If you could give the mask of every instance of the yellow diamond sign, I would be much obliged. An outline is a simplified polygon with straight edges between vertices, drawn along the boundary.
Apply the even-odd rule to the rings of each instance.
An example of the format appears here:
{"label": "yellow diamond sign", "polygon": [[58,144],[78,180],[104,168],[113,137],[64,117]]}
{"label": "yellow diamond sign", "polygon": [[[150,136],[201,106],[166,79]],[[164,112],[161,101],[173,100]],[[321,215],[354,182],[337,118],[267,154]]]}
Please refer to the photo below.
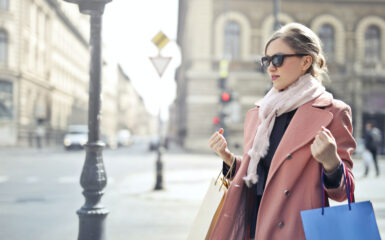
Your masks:
{"label": "yellow diamond sign", "polygon": [[159,50],[163,48],[169,41],[168,37],[161,31],[153,37],[152,42],[157,46]]}

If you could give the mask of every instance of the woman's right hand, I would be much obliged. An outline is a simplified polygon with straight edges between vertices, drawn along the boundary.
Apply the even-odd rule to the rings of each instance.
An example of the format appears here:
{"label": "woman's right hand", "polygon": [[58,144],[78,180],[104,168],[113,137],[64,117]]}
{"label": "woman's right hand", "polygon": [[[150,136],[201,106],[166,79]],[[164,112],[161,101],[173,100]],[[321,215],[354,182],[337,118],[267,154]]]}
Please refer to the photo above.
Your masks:
{"label": "woman's right hand", "polygon": [[219,155],[228,166],[231,166],[232,164],[233,158],[233,154],[228,150],[227,146],[227,142],[223,135],[224,129],[220,127],[219,131],[216,132],[210,137],[209,141],[209,145],[211,149]]}

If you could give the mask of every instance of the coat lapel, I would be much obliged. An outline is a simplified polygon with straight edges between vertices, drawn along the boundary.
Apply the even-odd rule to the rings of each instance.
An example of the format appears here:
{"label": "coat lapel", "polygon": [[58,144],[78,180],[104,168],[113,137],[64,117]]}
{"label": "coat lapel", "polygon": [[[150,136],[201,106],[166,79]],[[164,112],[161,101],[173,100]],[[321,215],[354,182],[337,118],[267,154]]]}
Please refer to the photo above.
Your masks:
{"label": "coat lapel", "polygon": [[321,109],[316,107],[323,107],[331,104],[332,97],[330,93],[325,93],[318,98],[299,107],[285,132],[272,160],[266,184],[267,186],[281,165],[287,158],[291,154],[312,140],[321,129],[322,126],[328,126],[333,118],[333,114],[326,110]]}

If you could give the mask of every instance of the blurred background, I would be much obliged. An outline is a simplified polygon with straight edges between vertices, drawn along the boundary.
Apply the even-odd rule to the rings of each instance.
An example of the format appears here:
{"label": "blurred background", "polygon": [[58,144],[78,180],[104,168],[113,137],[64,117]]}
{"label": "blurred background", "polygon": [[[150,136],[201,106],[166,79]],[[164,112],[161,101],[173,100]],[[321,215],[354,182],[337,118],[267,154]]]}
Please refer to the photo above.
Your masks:
{"label": "blurred background", "polygon": [[[358,143],[354,169],[357,179],[356,200],[372,200],[381,233],[385,237],[385,143],[384,139],[385,119],[385,0],[370,1],[344,0],[167,0],[163,1],[147,0],[114,0],[107,4],[103,17],[101,140],[106,143],[104,154],[108,182],[102,202],[110,212],[106,221],[107,239],[185,239],[196,214],[209,182],[221,170],[221,162],[209,149],[207,142],[212,133],[220,127],[224,127],[230,149],[237,154],[242,154],[243,123],[246,112],[261,98],[272,85],[259,63],[266,41],[277,26],[300,21],[319,35],[323,43],[329,74],[323,81],[328,91],[352,107],[354,135]],[[87,122],[90,75],[90,17],[80,13],[77,5],[60,0],[0,0],[0,239],[10,240],[27,239],[75,239],[78,229],[78,219],[75,213],[84,202],[79,181],[85,155],[84,149],[88,134]],[[364,149],[365,125],[370,122],[377,130],[377,138],[379,175],[372,162],[365,164],[360,155]],[[160,77],[149,57],[172,57]],[[159,191],[153,191],[158,171],[154,160],[159,157],[163,163],[163,188]],[[162,47],[153,39],[161,31],[167,40]],[[369,166],[369,174],[365,176],[365,166]]]}

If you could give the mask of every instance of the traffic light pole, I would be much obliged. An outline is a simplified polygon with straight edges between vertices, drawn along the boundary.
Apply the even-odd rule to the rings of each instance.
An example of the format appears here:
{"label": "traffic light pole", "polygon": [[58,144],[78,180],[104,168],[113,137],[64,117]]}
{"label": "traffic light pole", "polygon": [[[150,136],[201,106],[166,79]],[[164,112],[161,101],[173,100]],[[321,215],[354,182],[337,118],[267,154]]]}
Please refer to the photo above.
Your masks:
{"label": "traffic light pole", "polygon": [[157,151],[156,170],[156,183],[154,189],[155,190],[162,190],[163,188],[163,167],[162,158],[163,148],[162,143],[163,145],[162,137],[162,133],[161,135],[162,130],[161,113],[161,104],[159,108],[158,119],[158,134],[159,138],[158,139],[159,141],[157,145]]}
{"label": "traffic light pole", "polygon": [[[163,190],[163,168],[162,155],[164,151],[164,146],[163,148],[164,142],[162,136],[162,132],[161,109],[161,105],[159,102],[158,125],[158,141],[157,148],[156,171],[156,181],[155,185],[154,190]],[[162,75],[168,64],[171,60],[171,57],[162,57],[160,53],[162,48],[170,41],[163,32],[159,32],[152,40],[152,41],[157,47],[159,51],[158,56],[150,58],[155,68],[161,80]]]}

